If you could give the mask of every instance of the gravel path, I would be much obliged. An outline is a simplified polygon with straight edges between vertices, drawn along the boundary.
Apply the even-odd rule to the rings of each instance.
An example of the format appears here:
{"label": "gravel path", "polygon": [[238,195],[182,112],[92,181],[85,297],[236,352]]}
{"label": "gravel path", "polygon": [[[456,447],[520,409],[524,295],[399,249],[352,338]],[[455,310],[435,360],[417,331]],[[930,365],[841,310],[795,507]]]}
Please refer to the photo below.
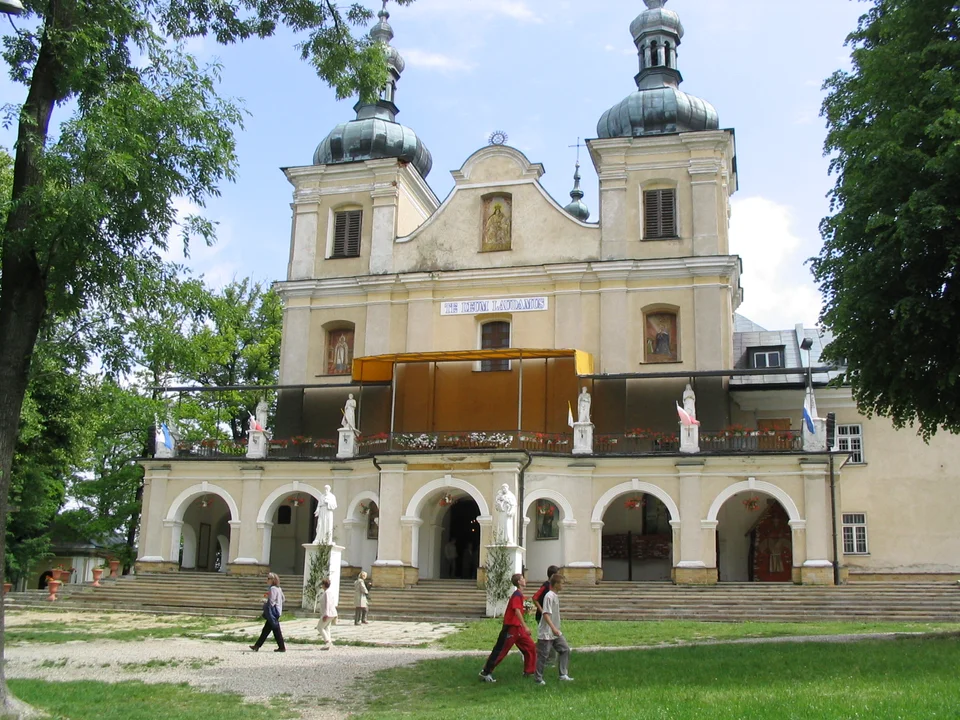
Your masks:
{"label": "gravel path", "polygon": [[261,701],[272,696],[287,695],[306,720],[332,720],[346,717],[351,706],[350,692],[355,682],[377,671],[442,656],[444,652],[409,648],[336,647],[327,652],[314,645],[289,645],[286,653],[274,653],[269,643],[258,653],[252,652],[242,643],[175,638],[134,642],[99,641],[94,643],[82,641],[59,644],[26,644],[7,647],[6,674],[12,678],[35,678],[53,681],[90,680],[109,682],[136,680],[152,683],[187,683],[203,690],[237,693],[252,701]]}

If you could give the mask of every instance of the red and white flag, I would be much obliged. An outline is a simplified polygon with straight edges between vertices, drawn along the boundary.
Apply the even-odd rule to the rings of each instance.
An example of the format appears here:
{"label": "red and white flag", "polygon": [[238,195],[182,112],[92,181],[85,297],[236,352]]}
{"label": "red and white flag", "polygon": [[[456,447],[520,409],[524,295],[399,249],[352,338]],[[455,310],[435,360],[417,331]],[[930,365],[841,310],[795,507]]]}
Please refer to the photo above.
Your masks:
{"label": "red and white flag", "polygon": [[680,419],[681,424],[684,426],[700,425],[700,422],[694,418],[688,413],[678,404],[676,404],[677,411]]}

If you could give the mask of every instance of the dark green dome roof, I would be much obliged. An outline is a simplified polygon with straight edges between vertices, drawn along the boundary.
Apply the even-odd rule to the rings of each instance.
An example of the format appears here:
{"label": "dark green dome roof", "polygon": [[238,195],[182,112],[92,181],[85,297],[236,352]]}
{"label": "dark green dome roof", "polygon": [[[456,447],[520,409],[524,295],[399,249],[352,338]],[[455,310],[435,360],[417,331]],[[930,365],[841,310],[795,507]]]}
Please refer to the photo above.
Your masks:
{"label": "dark green dome roof", "polygon": [[710,103],[673,87],[667,86],[636,91],[604,113],[598,123],[597,132],[599,138],[630,137],[719,129],[719,115]]}

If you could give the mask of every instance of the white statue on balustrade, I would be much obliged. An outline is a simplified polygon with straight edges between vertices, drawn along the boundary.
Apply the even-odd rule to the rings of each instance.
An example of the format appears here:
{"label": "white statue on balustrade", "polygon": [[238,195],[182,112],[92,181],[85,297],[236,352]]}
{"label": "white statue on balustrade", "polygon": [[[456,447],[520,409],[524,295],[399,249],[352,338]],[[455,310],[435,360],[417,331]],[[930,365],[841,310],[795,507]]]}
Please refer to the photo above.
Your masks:
{"label": "white statue on balustrade", "polygon": [[591,408],[592,398],[586,387],[583,387],[578,397],[578,405],[577,420],[573,425],[574,437],[573,454],[593,454],[593,432],[594,426],[591,420]]}
{"label": "white statue on balustrade", "polygon": [[259,459],[266,458],[268,453],[268,443],[272,438],[272,434],[266,427],[268,412],[268,405],[263,397],[255,408],[255,414],[249,414],[248,423],[248,443],[246,456],[250,459]]}
{"label": "white statue on balustrade", "polygon": [[356,422],[356,408],[357,404],[352,393],[349,394],[343,410],[343,417],[341,427],[346,429],[350,429],[357,433]]}
{"label": "white statue on balustrade", "polygon": [[329,485],[325,485],[323,493],[318,500],[318,504],[315,513],[317,520],[317,529],[314,544],[329,545],[333,545],[333,511],[337,509],[337,501]]}
{"label": "white statue on balustrade", "polygon": [[494,504],[498,514],[498,536],[495,541],[515,546],[517,537],[516,528],[517,509],[518,505],[517,498],[511,491],[508,484],[503,483],[496,496]]}
{"label": "white statue on balustrade", "polygon": [[680,416],[680,453],[699,453],[699,424],[696,413],[696,396],[689,382],[685,388],[682,398],[683,402],[683,412]]}
{"label": "white statue on balustrade", "polygon": [[583,387],[578,398],[578,423],[591,423],[590,413],[592,398],[586,387]]}
{"label": "white statue on balustrade", "polygon": [[355,457],[357,452],[357,439],[360,434],[356,420],[356,410],[357,404],[352,393],[349,394],[342,412],[343,417],[341,425],[338,431],[339,438],[337,456],[339,458],[348,458]]}

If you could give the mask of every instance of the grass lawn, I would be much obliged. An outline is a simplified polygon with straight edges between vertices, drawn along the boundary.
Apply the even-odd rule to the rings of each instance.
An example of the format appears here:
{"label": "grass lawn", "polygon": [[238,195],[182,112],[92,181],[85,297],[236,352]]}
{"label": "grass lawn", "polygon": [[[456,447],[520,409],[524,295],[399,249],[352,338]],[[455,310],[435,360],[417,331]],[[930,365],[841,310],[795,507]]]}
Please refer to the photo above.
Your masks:
{"label": "grass lawn", "polygon": [[49,622],[38,621],[28,624],[16,625],[5,628],[5,643],[25,642],[30,643],[60,643],[81,640],[93,640],[138,641],[151,638],[163,638],[201,635],[219,627],[228,622],[221,618],[207,617],[190,617],[178,616],[176,621],[169,624],[141,628],[133,627],[111,630],[109,624],[92,617],[89,622],[75,621],[65,624],[53,617]]}
{"label": "grass lawn", "polygon": [[[741,638],[908,632],[960,631],[960,623],[831,622],[815,623],[771,623],[759,622],[725,623],[686,621],[619,622],[615,621],[574,621],[564,625],[564,631],[573,647],[617,647],[674,644],[687,641],[726,640]],[[457,633],[443,637],[437,644],[444,649],[457,650],[489,650],[495,642],[502,623],[502,619],[488,619],[467,624]],[[530,627],[535,637],[536,629],[531,623]]]}
{"label": "grass lawn", "polygon": [[554,667],[546,673],[547,687],[538,687],[521,677],[522,665],[515,651],[496,671],[497,684],[480,683],[477,674],[483,660],[479,658],[454,658],[424,662],[412,667],[381,672],[365,686],[369,702],[363,719],[405,716],[420,718],[524,718],[542,717],[606,719],[631,718],[736,720],[867,718],[877,720],[900,718],[957,718],[960,705],[960,683],[956,678],[960,657],[960,638],[944,637],[859,642],[843,644],[803,643],[694,647],[578,653],[574,648],[570,669],[575,682],[560,684]]}
{"label": "grass lawn", "polygon": [[207,693],[192,689],[185,684],[147,684],[137,681],[106,683],[89,681],[51,682],[36,680],[12,679],[7,682],[14,695],[35,707],[45,710],[56,720],[68,718],[72,720],[195,720],[276,720],[299,717],[281,701],[268,705],[246,704],[238,695]]}

